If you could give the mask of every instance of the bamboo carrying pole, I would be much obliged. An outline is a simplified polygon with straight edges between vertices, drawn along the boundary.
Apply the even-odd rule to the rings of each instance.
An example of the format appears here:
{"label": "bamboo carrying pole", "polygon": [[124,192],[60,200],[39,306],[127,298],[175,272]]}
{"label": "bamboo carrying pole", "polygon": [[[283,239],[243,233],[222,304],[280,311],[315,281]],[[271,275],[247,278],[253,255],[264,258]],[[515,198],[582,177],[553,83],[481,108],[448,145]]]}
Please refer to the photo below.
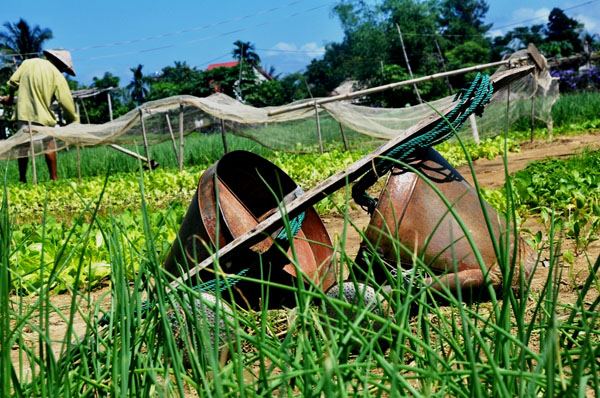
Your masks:
{"label": "bamboo carrying pole", "polygon": [[[413,84],[421,83],[456,75],[464,74],[469,72],[478,71],[507,64],[512,60],[503,60],[496,62],[468,67],[447,72],[434,74],[400,82],[392,83],[354,92],[305,102],[305,103],[293,105],[268,112],[269,116],[277,115],[296,110],[313,107],[319,105],[344,100],[348,100],[388,90]],[[511,61],[517,62],[526,61],[529,57],[525,56]]]}
{"label": "bamboo carrying pole", "polygon": [[[396,26],[399,36],[402,49],[404,58],[406,63],[410,78],[412,80],[414,79],[410,65],[409,61],[404,44],[402,35],[401,30],[398,24],[396,22]],[[419,90],[418,89],[416,83],[414,83],[413,86],[418,100],[421,105],[423,102],[420,96]]]}
{"label": "bamboo carrying pole", "polygon": [[30,154],[32,162],[33,179],[34,185],[37,185],[37,175],[35,158],[34,145],[32,133],[32,126],[31,121],[28,121],[29,134],[30,138]]}
{"label": "bamboo carrying pole", "polygon": [[[288,204],[283,212],[276,212],[261,222],[249,231],[233,240],[224,246],[220,247],[218,251],[199,263],[183,276],[176,279],[169,285],[171,289],[192,279],[200,270],[213,265],[217,257],[223,266],[236,250],[245,247],[250,247],[264,239],[266,234],[274,233],[282,224],[282,213],[291,218],[295,217],[307,208],[315,204],[320,200],[358,178],[372,168],[375,159],[384,155],[402,143],[429,130],[442,120],[440,115],[436,114],[423,120],[395,137],[372,152],[341,171],[326,179],[310,190],[302,194]],[[505,86],[511,82],[530,74],[535,67],[533,64],[498,73],[490,78],[495,90]],[[441,115],[446,115],[456,106],[452,105],[441,111]]]}
{"label": "bamboo carrying pole", "polygon": [[315,104],[314,108],[315,110],[316,122],[318,138],[319,149],[319,153],[323,155],[323,150],[322,135],[321,131],[319,114],[318,105]]}
{"label": "bamboo carrying pole", "polygon": [[223,144],[224,153],[226,154],[228,153],[228,149],[226,137],[225,126],[224,119],[220,119],[221,131],[222,140]]}
{"label": "bamboo carrying pole", "polygon": [[183,102],[180,98],[180,104],[179,127],[179,142],[180,146],[179,151],[179,172],[182,172],[183,168],[184,152],[184,111]]}
{"label": "bamboo carrying pole", "polygon": [[143,139],[146,155],[146,159],[147,157],[149,171],[152,172],[152,165],[150,155],[148,142],[145,127],[145,125],[143,117],[143,110],[141,109],[140,108],[139,112],[142,130]]}
{"label": "bamboo carrying pole", "polygon": [[174,152],[176,158],[178,163],[179,163],[179,156],[172,128],[170,121],[169,115],[167,114],[165,115],[168,128],[173,146]]}

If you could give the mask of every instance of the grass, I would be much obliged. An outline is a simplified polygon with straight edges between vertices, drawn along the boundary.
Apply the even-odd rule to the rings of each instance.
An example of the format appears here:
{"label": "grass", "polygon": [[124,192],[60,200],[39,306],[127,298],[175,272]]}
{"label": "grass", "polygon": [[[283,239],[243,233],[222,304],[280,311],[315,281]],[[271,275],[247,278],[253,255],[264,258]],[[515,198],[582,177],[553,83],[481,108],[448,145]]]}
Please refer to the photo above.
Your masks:
{"label": "grass", "polygon": [[[598,278],[600,260],[588,263],[588,275],[576,291],[572,302],[563,301],[561,294],[563,240],[558,213],[550,212],[547,233],[542,242],[549,264],[542,284],[534,288],[527,279],[518,291],[485,289],[486,301],[458,293],[421,288],[425,277],[437,277],[422,257],[415,255],[408,289],[401,276],[388,275],[389,292],[370,277],[383,260],[376,254],[370,259],[366,272],[362,272],[345,246],[345,232],[356,227],[349,216],[347,191],[339,211],[346,223],[340,239],[334,245],[336,265],[349,270],[348,280],[365,280],[393,307],[393,314],[384,313],[360,302],[355,305],[324,294],[320,287],[311,283],[281,286],[268,281],[266,263],[262,280],[251,280],[261,292],[263,307],[272,300],[272,287],[284,288],[297,304],[293,310],[249,311],[242,302],[223,305],[235,287],[216,293],[218,305],[210,305],[199,292],[182,285],[173,292],[166,288],[171,279],[162,269],[164,238],[155,228],[161,223],[176,231],[177,225],[169,214],[157,219],[146,201],[149,189],[141,177],[138,182],[141,199],[139,224],[143,232],[143,241],[130,234],[116,214],[98,214],[110,189],[107,177],[94,202],[83,202],[66,233],[66,241],[55,247],[46,239],[48,226],[42,228],[39,267],[42,277],[32,297],[14,294],[10,285],[23,292],[28,280],[15,271],[9,257],[15,250],[13,235],[18,229],[11,217],[5,180],[0,214],[0,396],[28,397],[123,396],[157,397],[178,396],[234,396],[255,397],[286,396],[395,397],[408,396],[423,397],[600,396],[600,344]],[[85,270],[91,266],[88,257],[97,248],[90,237],[98,229],[101,235],[100,243],[109,255],[111,288],[104,300],[97,300],[89,284],[85,283]],[[52,292],[59,280],[58,271],[67,258],[76,260],[69,305],[59,309]],[[505,234],[495,240],[498,262],[505,282],[518,270]],[[506,234],[515,234],[515,206],[509,193],[504,206],[510,227]],[[58,314],[65,328],[58,337],[52,330]],[[211,330],[207,317],[213,315],[224,328]],[[220,147],[220,137],[212,135],[214,154]],[[225,345],[230,357],[224,361],[221,345]],[[55,253],[49,261],[43,254],[50,249]],[[77,331],[75,325],[85,325],[84,333]],[[45,204],[43,218],[48,221],[48,208]],[[210,333],[221,336],[216,344]],[[298,268],[297,257],[288,259]],[[86,172],[95,173],[92,163]],[[327,310],[338,317],[326,317]]]}
{"label": "grass", "polygon": [[[598,306],[597,277],[600,261],[589,264],[589,273],[572,304],[560,301],[561,242],[556,215],[552,215],[545,244],[550,263],[543,285],[535,289],[525,280],[519,293],[506,287],[500,291],[488,290],[489,299],[482,302],[443,290],[406,288],[402,277],[388,276],[389,294],[368,276],[383,262],[376,253],[363,274],[346,248],[343,237],[334,245],[336,264],[349,270],[349,280],[366,280],[389,302],[394,314],[387,315],[360,303],[354,306],[338,298],[326,296],[319,287],[311,283],[282,286],[293,297],[297,307],[286,311],[247,311],[242,303],[212,306],[198,292],[183,285],[171,293],[165,288],[170,279],[161,268],[160,240],[153,232],[153,217],[142,198],[141,221],[145,236],[143,247],[135,244],[113,216],[108,223],[99,222],[94,203],[85,206],[78,216],[89,228],[72,230],[67,244],[52,262],[39,262],[44,277],[32,300],[10,294],[9,277],[17,286],[28,282],[12,270],[9,260],[12,227],[5,194],[0,213],[0,388],[3,396],[95,396],[229,396],[260,397],[281,396],[402,397],[490,396],[495,397],[579,396],[600,395]],[[100,229],[109,254],[111,289],[103,305],[92,301],[92,291],[79,281],[85,267],[92,224]],[[50,319],[58,313],[51,294],[62,257],[77,256],[79,263],[67,311],[63,316],[64,334],[58,338],[52,336]],[[506,282],[517,269],[506,236],[500,236],[496,242],[499,264]],[[436,277],[418,254],[409,278],[422,287],[424,277]],[[223,337],[214,345],[206,317],[211,312],[228,327],[212,333]],[[273,282],[253,280],[262,293],[262,304],[268,306]],[[344,207],[339,210],[345,217],[346,229],[355,228]],[[86,328],[81,336],[73,326],[79,317]],[[513,203],[507,198],[507,218],[514,219]],[[231,357],[223,362],[221,342],[227,347]],[[230,287],[216,296],[229,297],[234,287]],[[337,319],[325,316],[326,309],[337,315]],[[140,178],[140,190],[144,199],[145,185]],[[102,202],[106,186],[96,200]],[[298,267],[296,257],[289,260]]]}

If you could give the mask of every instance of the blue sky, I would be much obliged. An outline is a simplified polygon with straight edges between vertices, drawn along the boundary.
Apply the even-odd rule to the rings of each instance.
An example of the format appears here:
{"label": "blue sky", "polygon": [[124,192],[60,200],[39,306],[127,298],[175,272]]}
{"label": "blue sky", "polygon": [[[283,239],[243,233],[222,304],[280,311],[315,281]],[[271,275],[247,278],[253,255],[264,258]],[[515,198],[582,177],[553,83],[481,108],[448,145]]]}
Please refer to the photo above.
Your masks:
{"label": "blue sky", "polygon": [[[107,71],[120,77],[122,87],[131,79],[130,69],[142,63],[144,73],[150,74],[178,61],[185,61],[190,65],[204,70],[210,63],[232,61],[233,41],[241,40],[253,43],[264,67],[274,66],[277,72],[285,74],[301,70],[314,58],[322,54],[325,43],[342,41],[343,36],[339,22],[332,14],[333,0],[192,1],[171,0],[162,2],[130,0],[83,1],[79,2],[58,0],[52,1],[17,0],[3,3],[0,22],[15,22],[22,17],[32,24],[50,28],[55,36],[45,48],[63,48],[71,50],[78,81],[90,85],[94,76],[100,77]],[[547,22],[548,14],[553,7],[561,7],[570,16],[582,22],[591,33],[600,33],[600,0],[488,0],[490,7],[486,20],[493,25],[491,34],[504,33],[516,26]]]}

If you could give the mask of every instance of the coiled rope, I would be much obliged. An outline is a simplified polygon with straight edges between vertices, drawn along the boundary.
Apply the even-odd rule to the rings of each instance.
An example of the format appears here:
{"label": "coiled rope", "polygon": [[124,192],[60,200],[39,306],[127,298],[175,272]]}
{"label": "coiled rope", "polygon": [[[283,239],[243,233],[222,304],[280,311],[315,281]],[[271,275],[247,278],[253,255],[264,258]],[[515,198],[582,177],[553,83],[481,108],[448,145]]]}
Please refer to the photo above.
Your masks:
{"label": "coiled rope", "polygon": [[478,73],[468,89],[460,89],[453,101],[459,100],[458,104],[447,114],[445,120],[441,120],[434,128],[403,143],[397,146],[386,153],[382,154],[383,158],[378,159],[374,167],[352,186],[352,196],[356,203],[372,215],[377,207],[377,199],[371,197],[366,191],[376,183],[380,176],[384,175],[393,168],[396,163],[394,160],[402,161],[406,159],[417,150],[433,146],[448,140],[465,122],[472,113],[481,116],[485,106],[490,100],[493,93],[493,86],[488,75]]}

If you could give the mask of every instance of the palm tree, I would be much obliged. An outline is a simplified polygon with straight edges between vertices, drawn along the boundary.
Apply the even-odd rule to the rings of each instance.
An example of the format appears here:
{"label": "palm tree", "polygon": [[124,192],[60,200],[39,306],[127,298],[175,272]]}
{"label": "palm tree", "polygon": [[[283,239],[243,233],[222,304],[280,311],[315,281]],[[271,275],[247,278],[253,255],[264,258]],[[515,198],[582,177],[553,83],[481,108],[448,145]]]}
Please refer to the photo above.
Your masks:
{"label": "palm tree", "polygon": [[257,66],[260,62],[260,58],[255,51],[255,46],[249,42],[243,42],[240,40],[238,40],[233,43],[235,47],[232,53],[235,59],[237,59],[247,63],[253,66]]}
{"label": "palm tree", "polygon": [[36,57],[42,52],[44,43],[53,37],[52,31],[47,28],[42,29],[37,25],[31,26],[22,18],[16,23],[12,23],[8,22],[4,23],[5,32],[0,32],[0,51],[7,54],[11,54],[20,62],[25,59]]}
{"label": "palm tree", "polygon": [[129,69],[133,72],[133,78],[127,87],[130,92],[131,97],[134,102],[138,105],[140,105],[148,94],[148,90],[146,86],[146,79],[143,75],[142,71],[143,65],[139,64],[136,68]]}

